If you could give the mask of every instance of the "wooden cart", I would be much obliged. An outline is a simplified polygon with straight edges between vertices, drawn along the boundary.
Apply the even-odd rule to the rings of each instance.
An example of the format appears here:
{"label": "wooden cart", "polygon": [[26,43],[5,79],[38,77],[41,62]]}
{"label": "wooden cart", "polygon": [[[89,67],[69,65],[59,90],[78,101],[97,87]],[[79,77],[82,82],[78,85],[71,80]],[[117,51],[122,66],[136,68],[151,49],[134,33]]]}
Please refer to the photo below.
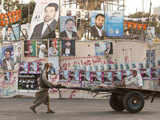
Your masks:
{"label": "wooden cart", "polygon": [[110,98],[109,103],[112,109],[119,112],[125,110],[126,110],[131,113],[136,113],[140,112],[143,108],[145,103],[145,98],[152,97],[151,102],[153,102],[155,97],[160,97],[160,91],[149,90],[145,89],[141,89],[125,88],[118,87],[104,88],[94,88],[76,87],[63,87],[66,89],[71,89],[82,90],[94,92],[99,93],[97,92],[102,92],[111,93],[111,94]]}

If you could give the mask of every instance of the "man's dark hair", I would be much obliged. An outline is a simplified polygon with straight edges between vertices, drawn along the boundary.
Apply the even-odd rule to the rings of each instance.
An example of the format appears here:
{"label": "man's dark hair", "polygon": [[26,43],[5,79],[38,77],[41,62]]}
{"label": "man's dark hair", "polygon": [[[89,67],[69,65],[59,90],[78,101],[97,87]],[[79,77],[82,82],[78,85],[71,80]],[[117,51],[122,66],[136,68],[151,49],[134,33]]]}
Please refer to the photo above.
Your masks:
{"label": "man's dark hair", "polygon": [[54,7],[57,12],[58,8],[58,4],[54,3],[50,3],[44,8],[46,9],[48,7]]}
{"label": "man's dark hair", "polygon": [[95,18],[96,20],[99,16],[104,17],[106,17],[102,14],[97,14]]}
{"label": "man's dark hair", "polygon": [[7,31],[10,27],[11,28],[13,27],[10,25],[6,28]]}
{"label": "man's dark hair", "polygon": [[7,48],[5,51],[5,52],[9,52],[11,56],[11,50]]}
{"label": "man's dark hair", "polygon": [[70,21],[72,21],[74,23],[76,22],[71,18],[70,18],[65,21],[65,25]]}

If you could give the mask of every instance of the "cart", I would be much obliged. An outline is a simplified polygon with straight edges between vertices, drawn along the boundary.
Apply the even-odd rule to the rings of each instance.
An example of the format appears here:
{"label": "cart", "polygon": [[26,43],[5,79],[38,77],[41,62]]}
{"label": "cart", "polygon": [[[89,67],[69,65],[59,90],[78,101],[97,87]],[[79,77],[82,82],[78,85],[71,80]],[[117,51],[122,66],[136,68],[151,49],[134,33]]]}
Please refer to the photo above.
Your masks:
{"label": "cart", "polygon": [[158,91],[143,89],[128,88],[118,87],[102,88],[95,88],[79,87],[63,87],[61,88],[68,89],[83,90],[87,91],[96,92],[96,93],[101,92],[111,93],[110,100],[109,98],[109,103],[112,109],[118,112],[120,112],[124,110],[126,110],[131,113],[136,113],[140,112],[143,108],[145,103],[145,98],[151,97],[151,103],[153,102],[155,97],[160,97],[160,91]]}

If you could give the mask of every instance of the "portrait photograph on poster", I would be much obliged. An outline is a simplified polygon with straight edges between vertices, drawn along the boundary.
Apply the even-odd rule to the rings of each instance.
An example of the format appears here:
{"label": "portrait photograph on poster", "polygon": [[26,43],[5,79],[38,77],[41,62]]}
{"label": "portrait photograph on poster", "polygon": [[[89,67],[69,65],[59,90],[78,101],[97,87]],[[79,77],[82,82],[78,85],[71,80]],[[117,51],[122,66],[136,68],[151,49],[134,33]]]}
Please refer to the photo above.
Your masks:
{"label": "portrait photograph on poster", "polygon": [[111,54],[113,54],[113,46],[112,42],[96,42],[95,45],[95,55],[98,56],[107,56]]}
{"label": "portrait photograph on poster", "polygon": [[61,55],[64,56],[75,56],[75,41],[73,40],[69,40],[65,41],[67,40],[62,40],[62,46],[61,53],[62,51]]}
{"label": "portrait photograph on poster", "polygon": [[28,64],[29,70],[29,74],[39,74],[40,72],[39,66],[39,62],[29,62]]}
{"label": "portrait photograph on poster", "polygon": [[25,40],[29,39],[28,38],[29,26],[31,24],[26,23],[28,24],[22,24],[21,26],[20,37]]}
{"label": "portrait photograph on poster", "polygon": [[22,51],[22,42],[18,42],[14,44],[14,58],[15,64],[23,62],[22,61],[23,56]]}
{"label": "portrait photograph on poster", "polygon": [[28,74],[29,72],[29,66],[28,62],[22,62],[20,65],[19,69],[19,73],[22,74]]}
{"label": "portrait photograph on poster", "polygon": [[91,27],[90,31],[91,35],[91,38],[96,39],[102,39],[103,40],[105,36],[105,27],[104,29],[105,25],[104,27],[105,21],[105,17],[104,12],[100,11],[92,11],[91,13],[90,11],[91,21],[90,25]]}
{"label": "portrait photograph on poster", "polygon": [[77,32],[76,25],[75,17],[73,16],[60,16],[60,39],[63,40],[78,40],[78,36]]}
{"label": "portrait photograph on poster", "polygon": [[37,41],[37,57],[39,58],[43,58],[48,57],[48,40],[47,39],[43,39],[43,41],[39,40],[41,41]]}
{"label": "portrait photograph on poster", "polygon": [[14,25],[9,25],[3,28],[2,37],[3,35],[3,42],[11,42],[18,41],[20,38],[20,28],[19,24],[12,24]]}
{"label": "portrait photograph on poster", "polygon": [[60,41],[57,39],[49,39],[49,44],[48,53],[48,57],[59,56],[60,54]]}
{"label": "portrait photograph on poster", "polygon": [[8,71],[13,70],[14,70],[14,64],[15,66],[14,61],[14,49],[12,45],[10,46],[3,46],[0,51],[1,52],[0,57],[0,62],[2,70]]}
{"label": "portrait photograph on poster", "polygon": [[60,70],[59,63],[59,58],[57,57],[49,57],[48,60],[50,64],[51,62],[51,67],[50,74],[54,74],[55,75],[59,73],[59,68]]}
{"label": "portrait photograph on poster", "polygon": [[37,43],[36,45],[36,40],[25,40],[24,43],[24,56],[27,57],[36,57],[36,49]]}
{"label": "portrait photograph on poster", "polygon": [[55,30],[57,25],[57,22],[59,14],[59,0],[52,0],[44,2],[43,0],[40,0],[36,2],[36,4],[33,14],[31,22],[31,25],[29,35],[29,39],[43,39],[52,38],[56,38]]}

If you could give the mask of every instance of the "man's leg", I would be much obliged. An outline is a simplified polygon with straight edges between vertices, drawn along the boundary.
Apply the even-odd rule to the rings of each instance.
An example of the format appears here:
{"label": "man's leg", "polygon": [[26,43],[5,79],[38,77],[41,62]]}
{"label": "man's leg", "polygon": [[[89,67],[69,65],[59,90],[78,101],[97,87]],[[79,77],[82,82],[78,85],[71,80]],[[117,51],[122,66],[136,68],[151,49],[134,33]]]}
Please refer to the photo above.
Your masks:
{"label": "man's leg", "polygon": [[48,94],[47,102],[48,100],[47,107],[47,113],[56,113],[54,111],[50,109],[50,105],[49,96]]}
{"label": "man's leg", "polygon": [[34,113],[38,113],[36,111],[36,107],[40,106],[42,103],[43,102],[39,99],[38,101],[34,102],[34,103],[30,108]]}

